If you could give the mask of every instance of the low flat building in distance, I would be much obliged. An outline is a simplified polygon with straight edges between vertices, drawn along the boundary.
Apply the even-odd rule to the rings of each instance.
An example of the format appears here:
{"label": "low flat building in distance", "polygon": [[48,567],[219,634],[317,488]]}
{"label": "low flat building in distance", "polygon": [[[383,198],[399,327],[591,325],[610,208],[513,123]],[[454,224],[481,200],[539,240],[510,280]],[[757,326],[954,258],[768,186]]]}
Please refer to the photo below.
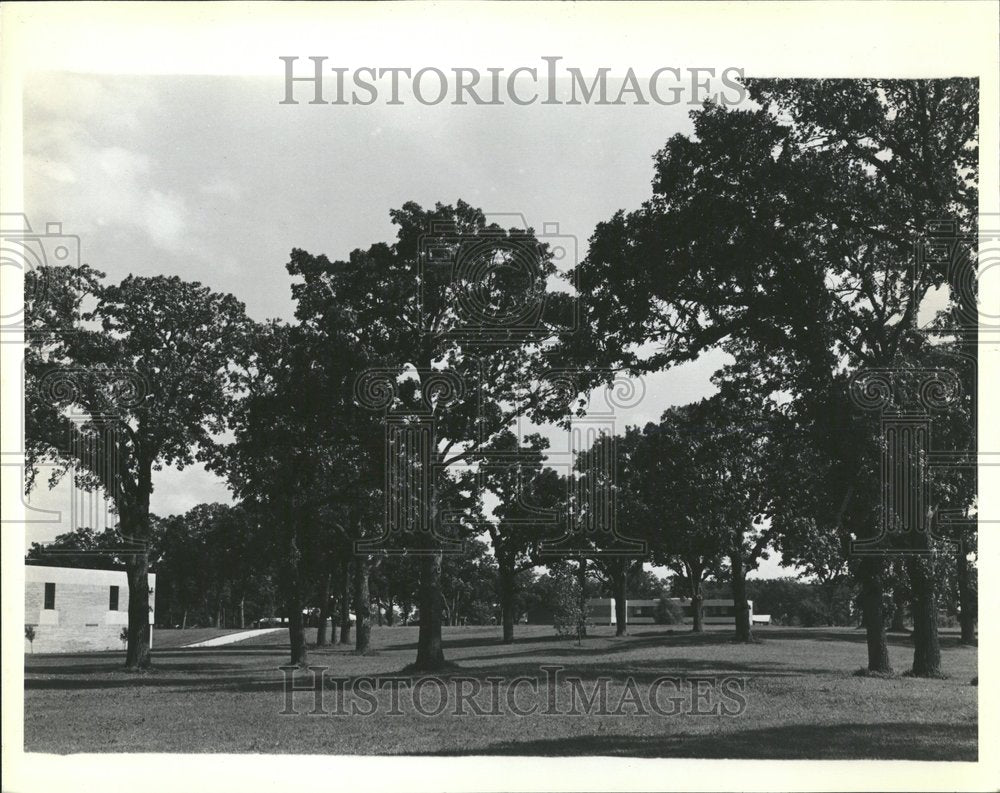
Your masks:
{"label": "low flat building in distance", "polygon": [[[732,599],[705,599],[702,604],[703,624],[735,624],[735,607]],[[627,599],[626,604],[626,616],[628,624],[651,624],[657,622],[658,599]],[[614,598],[593,598],[588,600],[588,620],[591,624],[602,625],[615,625],[617,621]],[[682,615],[684,624],[692,624],[693,614],[690,598],[670,598],[669,600],[678,607]],[[753,601],[749,601],[751,624],[769,624],[771,615],[758,615],[753,612]]]}

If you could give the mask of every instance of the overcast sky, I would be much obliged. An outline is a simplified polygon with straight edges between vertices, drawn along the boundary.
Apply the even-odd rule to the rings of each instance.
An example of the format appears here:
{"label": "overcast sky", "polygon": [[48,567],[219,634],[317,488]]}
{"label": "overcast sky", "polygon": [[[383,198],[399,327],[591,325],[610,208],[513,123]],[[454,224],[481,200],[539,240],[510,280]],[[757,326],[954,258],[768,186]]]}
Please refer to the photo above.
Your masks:
{"label": "overcast sky", "polygon": [[[59,73],[33,78],[25,90],[25,203],[34,229],[60,221],[66,234],[80,235],[81,259],[117,281],[128,275],[174,274],[238,296],[254,319],[293,318],[289,279],[284,267],[293,246],[341,259],[353,249],[395,238],[388,212],[413,199],[424,206],[463,199],[489,213],[520,213],[539,233],[549,222],[574,239],[580,256],[596,224],[618,210],[635,208],[650,194],[653,155],[673,133],[690,131],[689,106],[507,105],[296,106],[279,105],[284,90],[279,78],[90,76]],[[698,399],[714,391],[708,379],[726,358],[715,352],[675,370],[648,377],[643,402],[619,416],[619,427],[658,419],[664,408]],[[231,500],[223,481],[196,466],[181,472],[167,470],[154,474],[153,512],[163,515],[182,512],[201,502]],[[61,511],[61,517],[29,528],[28,542],[48,539],[86,519],[71,517],[66,486],[47,493],[43,484],[31,504]],[[785,574],[772,559],[761,571],[765,575]]]}

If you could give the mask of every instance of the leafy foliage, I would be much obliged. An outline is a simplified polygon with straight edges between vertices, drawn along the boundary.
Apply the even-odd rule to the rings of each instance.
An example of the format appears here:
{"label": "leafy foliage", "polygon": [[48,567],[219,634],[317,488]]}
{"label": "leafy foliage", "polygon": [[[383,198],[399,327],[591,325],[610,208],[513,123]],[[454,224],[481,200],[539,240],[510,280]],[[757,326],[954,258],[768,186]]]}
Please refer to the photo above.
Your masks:
{"label": "leafy foliage", "polygon": [[553,614],[553,626],[559,636],[568,637],[573,636],[579,640],[582,635],[582,627],[585,623],[587,615],[581,605],[580,590],[579,584],[576,579],[568,575],[560,575],[553,578],[548,604]]}
{"label": "leafy foliage", "polygon": [[670,598],[666,592],[662,592],[658,599],[656,614],[656,624],[677,625],[683,624],[684,619],[683,615],[683,611],[680,606]]}
{"label": "leafy foliage", "polygon": [[[167,464],[180,468],[211,459],[218,449],[215,438],[227,428],[238,364],[246,358],[249,323],[242,304],[230,295],[216,293],[198,283],[165,276],[128,276],[119,285],[102,283],[103,274],[85,266],[41,268],[27,276],[25,313],[27,350],[25,361],[27,488],[32,488],[39,465],[53,464],[50,486],[72,467],[78,487],[101,490],[117,512],[120,537],[138,547],[125,558],[130,574],[130,604],[146,603],[152,472]],[[149,637],[146,613],[130,605],[127,666],[135,667],[149,664]]]}

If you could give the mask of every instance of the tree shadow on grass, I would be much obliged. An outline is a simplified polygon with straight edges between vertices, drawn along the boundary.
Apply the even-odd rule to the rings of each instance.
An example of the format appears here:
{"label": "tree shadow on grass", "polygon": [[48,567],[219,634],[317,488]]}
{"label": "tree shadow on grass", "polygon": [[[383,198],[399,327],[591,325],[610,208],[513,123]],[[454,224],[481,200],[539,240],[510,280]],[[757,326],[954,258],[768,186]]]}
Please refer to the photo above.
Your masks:
{"label": "tree shadow on grass", "polygon": [[124,656],[105,654],[86,654],[70,656],[51,656],[43,664],[36,661],[26,664],[24,683],[25,690],[80,690],[110,688],[189,686],[232,688],[233,681],[258,677],[275,673],[286,653],[207,652],[181,651],[154,653],[152,668],[139,671],[124,669]]}
{"label": "tree shadow on grass", "polygon": [[[117,652],[101,653],[72,653],[25,656],[25,674],[60,674],[73,675],[85,673],[122,671],[126,654]],[[223,659],[233,659],[263,657],[284,657],[288,655],[288,648],[270,646],[262,648],[201,648],[151,651],[154,671],[160,664],[164,668],[177,668],[186,667],[206,668],[213,665],[212,658]]]}
{"label": "tree shadow on grass", "polygon": [[177,692],[250,691],[282,691],[282,682],[268,679],[254,681],[245,679],[241,682],[234,682],[233,678],[220,673],[218,677],[209,678],[157,676],[125,676],[113,678],[83,678],[31,679],[25,681],[25,690],[62,690],[66,691],[120,689],[159,688],[174,688]]}
{"label": "tree shadow on grass", "polygon": [[[583,651],[590,651],[595,654],[623,652],[647,646],[700,646],[733,644],[734,631],[730,629],[712,629],[697,633],[684,626],[664,627],[632,630],[628,636],[622,637],[601,634],[585,638],[584,643],[601,643],[596,647],[585,647]],[[771,640],[817,641],[862,644],[866,642],[864,630],[852,628],[809,628],[768,626],[754,628],[754,636],[764,644]],[[445,650],[472,648],[534,647],[545,644],[570,646],[575,639],[561,639],[554,634],[516,637],[513,644],[505,644],[496,635],[485,635],[457,638],[444,637],[443,643]],[[891,646],[912,647],[912,634],[888,634],[888,641]],[[960,646],[960,635],[941,632],[938,638],[943,649]],[[417,643],[408,641],[404,643],[383,645],[380,649],[388,651],[416,651]],[[468,656],[481,658],[491,656]]]}
{"label": "tree shadow on grass", "polygon": [[[858,628],[807,628],[774,626],[754,630],[755,637],[765,640],[769,639],[827,641],[860,644],[866,643],[867,639],[864,629]],[[889,646],[912,648],[913,644],[912,633],[897,633],[891,632],[886,634]],[[959,634],[939,632],[939,644],[943,650],[962,646]]]}
{"label": "tree shadow on grass", "polygon": [[[677,634],[661,633],[637,635],[623,638],[597,637],[583,639],[584,644],[578,646],[572,638],[561,642],[553,637],[545,640],[554,647],[543,649],[534,648],[519,651],[457,657],[458,662],[496,658],[509,658],[538,655],[565,657],[579,657],[621,654],[653,647],[673,648],[685,647],[725,646],[734,644],[732,634],[719,632],[698,634],[692,633]],[[514,645],[502,645],[506,647],[516,647],[522,643],[517,641]],[[452,648],[446,644],[446,649]]]}
{"label": "tree shadow on grass", "polygon": [[[463,676],[481,679],[492,676],[545,678],[544,665],[561,665],[564,674],[589,680],[604,676],[619,682],[631,675],[637,683],[648,682],[665,675],[733,675],[765,679],[818,675],[829,679],[850,676],[851,669],[816,668],[797,659],[794,644],[783,650],[782,661],[771,661],[733,651],[724,658],[669,657],[663,658],[633,658],[620,654],[651,648],[695,648],[709,646],[738,648],[728,631],[671,633],[653,628],[621,640],[603,636],[586,640],[594,645],[578,647],[570,640],[562,643],[549,636],[524,638],[517,645],[529,645],[513,652],[502,652],[510,646],[473,636],[447,646],[492,647],[494,652],[465,656],[458,653],[451,656],[459,668],[438,674],[441,678]],[[26,690],[60,689],[65,690],[114,689],[133,687],[177,687],[190,691],[281,691],[282,678],[278,668],[288,662],[287,645],[153,650],[154,668],[146,673],[125,672],[122,654],[109,652],[26,657]],[[335,645],[310,651],[310,665],[327,668],[327,675],[342,675],[344,655],[353,655],[352,647]],[[777,639],[810,637],[843,641],[852,634],[844,630],[769,629],[769,634]],[[348,664],[348,681],[360,677],[411,676],[403,671],[392,673],[384,669],[359,674],[357,666]],[[380,647],[389,664],[394,653],[407,645]]]}
{"label": "tree shadow on grass", "polygon": [[[457,649],[477,647],[505,647],[521,645],[532,645],[550,643],[556,643],[560,641],[558,636],[553,633],[549,635],[528,636],[515,639],[514,645],[504,644],[498,635],[488,635],[472,636],[464,638],[450,638],[446,633],[443,637],[442,644],[445,649]],[[418,645],[416,641],[409,641],[405,643],[383,645],[381,649],[395,651],[417,651]]]}
{"label": "tree shadow on grass", "polygon": [[[673,676],[706,677],[740,676],[750,678],[798,677],[812,675],[832,676],[830,670],[807,668],[774,662],[717,661],[712,659],[672,658],[665,661],[660,659],[616,661],[597,663],[590,661],[578,664],[547,660],[507,663],[495,658],[496,663],[488,665],[460,665],[456,668],[432,674],[443,680],[462,677],[482,679],[501,677],[508,680],[520,677],[536,678],[543,685],[548,682],[545,666],[552,673],[552,667],[557,667],[559,678],[573,677],[588,681],[604,678],[620,683],[631,677],[637,684],[649,684],[660,678]],[[845,671],[844,679],[851,676]],[[400,676],[408,676],[401,671]]]}
{"label": "tree shadow on grass", "polygon": [[[406,670],[347,674],[336,666],[321,663],[322,659],[314,659],[312,666],[326,668],[316,673],[336,678],[349,688],[358,679],[386,680],[403,678],[414,682],[427,676],[449,681],[461,678],[479,680],[485,690],[490,684],[488,679],[501,678],[509,682],[517,678],[536,679],[540,688],[546,686],[553,667],[558,667],[558,678],[575,678],[588,683],[602,678],[621,685],[630,677],[637,685],[648,685],[658,678],[669,677],[690,678],[741,677],[752,679],[798,677],[815,674],[829,675],[829,670],[805,668],[773,662],[716,661],[709,659],[675,658],[666,662],[656,659],[581,663],[535,662],[506,662],[501,658],[490,664],[459,666],[434,673],[413,673]],[[80,666],[71,671],[61,666],[55,676],[25,678],[25,690],[88,690],[154,687],[176,689],[180,692],[284,692],[285,678],[277,663],[272,667],[250,667],[219,664],[192,663],[158,667],[143,673],[126,672],[118,668]],[[295,687],[307,691],[313,681],[310,672],[297,673]]]}
{"label": "tree shadow on grass", "polygon": [[445,750],[423,753],[435,755],[591,756],[674,757],[716,759],[898,759],[944,761],[974,761],[978,759],[977,724],[961,724],[906,722],[902,723],[850,723],[827,725],[800,724],[729,732],[721,735],[681,734],[658,736],[606,734],[500,742],[476,749]]}

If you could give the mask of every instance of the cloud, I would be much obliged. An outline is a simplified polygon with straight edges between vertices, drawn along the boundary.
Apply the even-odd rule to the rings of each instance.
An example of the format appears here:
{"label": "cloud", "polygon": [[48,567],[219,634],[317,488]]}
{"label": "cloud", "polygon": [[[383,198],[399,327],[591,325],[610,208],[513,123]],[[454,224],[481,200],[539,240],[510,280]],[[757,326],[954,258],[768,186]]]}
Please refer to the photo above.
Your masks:
{"label": "cloud", "polygon": [[97,177],[106,186],[102,189],[93,183],[83,191],[84,199],[99,225],[129,226],[146,234],[155,246],[167,251],[178,253],[191,252],[190,238],[184,232],[192,226],[191,215],[183,198],[178,194],[153,187],[155,170],[149,156],[119,147],[111,147],[89,150],[85,147],[79,147],[74,157],[87,172]]}
{"label": "cloud", "polygon": [[40,157],[26,155],[24,159],[25,171],[37,173],[47,180],[52,182],[64,184],[72,184],[77,182],[77,174],[67,163],[45,159]]}
{"label": "cloud", "polygon": [[[26,94],[25,136],[25,172],[33,206],[47,210],[54,217],[75,219],[76,231],[84,233],[97,228],[115,232],[137,232],[147,239],[151,247],[177,255],[196,255],[206,247],[191,236],[195,214],[182,192],[170,183],[172,176],[157,160],[157,150],[137,151],[128,141],[148,139],[140,118],[150,119],[157,103],[149,86],[140,81],[118,80],[111,83],[94,75],[52,74],[35,78]],[[231,196],[236,187],[217,181],[208,187]]]}
{"label": "cloud", "polygon": [[139,177],[149,173],[150,165],[148,157],[119,147],[108,147],[101,149],[95,150],[89,155],[100,169],[103,175],[113,179],[129,182],[135,181]]}
{"label": "cloud", "polygon": [[150,191],[140,214],[141,225],[157,245],[167,249],[186,248],[186,238],[185,231],[191,227],[186,206],[180,196],[164,194],[155,189]]}
{"label": "cloud", "polygon": [[229,180],[219,178],[214,180],[203,183],[199,189],[202,195],[212,198],[219,198],[235,202],[241,198],[241,192],[239,188],[236,184]]}
{"label": "cloud", "polygon": [[191,254],[200,248],[191,237],[193,215],[183,195],[157,186],[157,169],[149,156],[120,146],[94,147],[76,138],[46,147],[47,151],[29,154],[24,161],[36,199],[47,205],[61,208],[59,214],[81,217],[98,227],[136,230],[144,234],[156,248],[176,254]]}
{"label": "cloud", "polygon": [[27,81],[25,95],[27,108],[31,114],[47,121],[60,119],[71,120],[87,125],[99,120],[101,124],[121,132],[139,130],[142,126],[141,117],[147,115],[156,105],[156,95],[147,82],[142,80],[116,80],[113,85],[105,78],[84,74],[48,72],[32,75]]}

